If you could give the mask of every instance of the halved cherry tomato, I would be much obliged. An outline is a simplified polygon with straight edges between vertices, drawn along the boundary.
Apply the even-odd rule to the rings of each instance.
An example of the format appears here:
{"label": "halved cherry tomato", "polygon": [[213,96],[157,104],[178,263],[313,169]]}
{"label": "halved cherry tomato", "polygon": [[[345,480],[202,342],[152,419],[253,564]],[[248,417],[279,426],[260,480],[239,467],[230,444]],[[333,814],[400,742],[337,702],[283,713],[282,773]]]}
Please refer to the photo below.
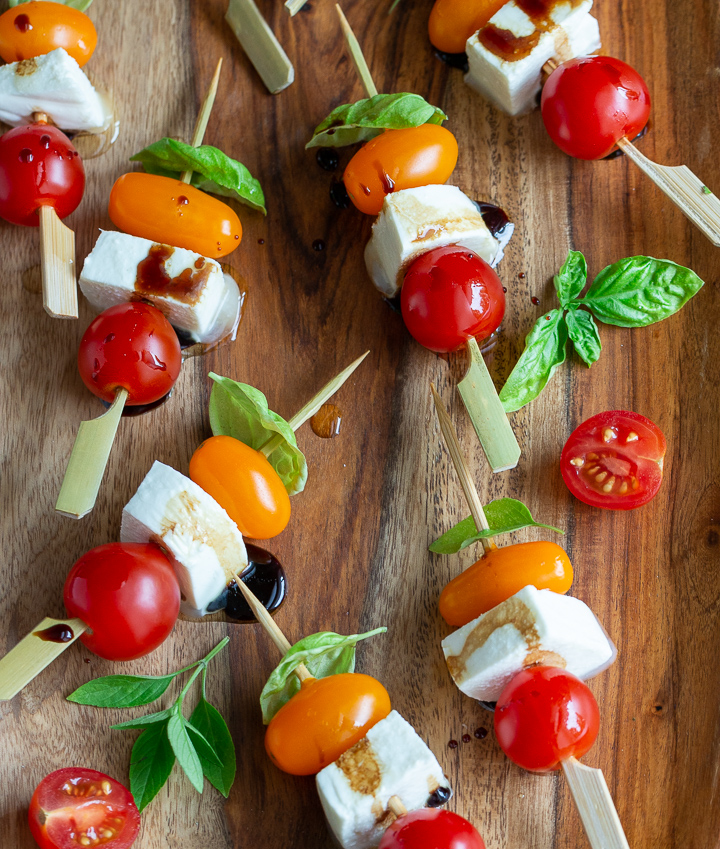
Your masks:
{"label": "halved cherry tomato", "polygon": [[194,453],[190,461],[189,472],[191,479],[212,496],[226,511],[243,535],[255,539],[268,539],[281,533],[289,521],[291,509],[288,493],[280,477],[262,453],[229,436],[219,435],[205,440]]}
{"label": "halved cherry tomato", "polygon": [[446,129],[436,124],[425,124],[418,127],[386,131],[367,143],[355,154],[346,167],[343,178],[346,189],[354,205],[365,214],[375,215],[380,212],[386,195],[399,190],[432,184],[444,184],[454,170],[458,156],[457,139]]}
{"label": "halved cherry tomato", "polygon": [[615,58],[603,56],[590,56],[570,60],[558,66],[546,81],[542,92],[541,105],[542,117],[550,137],[561,150],[576,158],[590,160],[603,158],[613,151],[618,140],[624,137],[632,139],[645,127],[650,113],[650,96],[644,80],[632,67]]}
{"label": "halved cherry tomato", "polygon": [[[85,183],[85,174],[82,160],[68,138],[59,129],[44,123],[37,123],[12,129],[0,137],[0,217],[12,223],[35,227],[39,226],[38,208],[42,205],[51,205],[60,218],[64,218],[74,211],[82,199]],[[60,6],[56,2],[47,5]]]}
{"label": "halved cherry tomato", "polygon": [[429,808],[422,808],[399,817],[385,832],[379,845],[379,849],[485,849],[484,841],[478,832],[471,823],[459,815],[449,811]]}
{"label": "halved cherry tomato", "polygon": [[495,14],[508,0],[436,0],[430,15],[428,27],[430,42],[440,51],[453,54],[465,52],[467,39],[488,23]]}
{"label": "halved cherry tomato", "polygon": [[0,16],[0,55],[4,61],[9,63],[29,59],[46,54],[61,47],[82,66],[89,60],[95,49],[97,41],[97,32],[90,18],[82,12],[69,6],[46,0],[36,0],[9,9]]}
{"label": "halved cherry tomato", "polygon": [[242,228],[239,218],[227,204],[181,181],[166,177],[137,172],[122,175],[115,183],[111,191],[109,203],[109,217],[118,228],[129,234],[163,244],[189,249],[204,256],[217,259],[234,251],[241,242]]}
{"label": "halved cherry tomato", "polygon": [[560,768],[561,762],[572,756],[580,758],[593,746],[599,730],[599,709],[593,694],[580,679],[563,669],[539,666],[526,669],[516,675],[505,688],[497,701],[494,717],[495,733],[501,748],[514,763],[531,772],[548,772]]}
{"label": "halved cherry tomato", "polygon": [[663,475],[663,460],[666,450],[666,440],[660,428],[642,414],[626,411],[609,411],[595,415],[576,428],[567,441],[561,454],[560,465],[563,479],[573,495],[585,503],[606,509],[627,510],[642,506],[653,498],[659,490]]}
{"label": "halved cherry tomato", "polygon": [[462,626],[506,600],[526,586],[532,585],[539,589],[549,589],[562,595],[569,590],[573,580],[573,569],[567,554],[560,546],[548,541],[537,541],[501,547],[490,551],[446,585],[441,594],[439,604],[441,614],[447,623],[454,626]]}
{"label": "halved cherry tomato", "polygon": [[501,281],[487,262],[469,250],[454,244],[426,252],[413,261],[405,275],[401,293],[401,310],[404,321],[411,335],[423,346],[435,352],[444,353],[456,350],[466,344],[470,337],[482,339],[494,332],[501,323],[505,309],[505,298]]}
{"label": "halved cherry tomato", "polygon": [[273,763],[285,772],[296,775],[316,774],[363,738],[368,730],[390,713],[391,707],[389,695],[380,682],[369,676],[358,673],[343,673],[319,679],[306,679],[299,690],[275,715],[268,726],[265,737],[266,750]]}
{"label": "halved cherry tomato", "polygon": [[96,770],[76,767],[56,770],[46,776],[35,789],[29,808],[29,825],[33,837],[41,849],[78,849],[85,846],[96,846],[105,849],[127,849],[135,842],[140,826],[140,815],[130,792],[116,780]]}
{"label": "halved cherry tomato", "polygon": [[74,564],[66,580],[64,588],[64,602],[69,615],[80,618],[89,628],[79,638],[94,653],[107,660],[131,660],[148,654],[160,645],[172,631],[178,616],[180,603],[180,589],[171,564],[156,544],[112,543],[91,549]]}
{"label": "halved cherry tomato", "polygon": [[168,393],[178,378],[182,362],[180,345],[176,333],[163,314],[153,306],[139,302],[115,305],[99,314],[88,327],[81,340],[78,356],[78,366],[81,377],[87,388],[105,401],[113,401],[118,388],[126,388],[129,393],[127,405],[140,405],[153,403]]}

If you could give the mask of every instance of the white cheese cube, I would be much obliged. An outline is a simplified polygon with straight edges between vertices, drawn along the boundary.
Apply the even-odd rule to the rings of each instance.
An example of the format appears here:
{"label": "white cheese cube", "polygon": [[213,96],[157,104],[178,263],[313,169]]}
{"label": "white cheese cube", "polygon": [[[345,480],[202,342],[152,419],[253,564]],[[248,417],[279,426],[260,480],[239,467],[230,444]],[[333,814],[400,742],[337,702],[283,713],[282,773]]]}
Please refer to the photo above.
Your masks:
{"label": "white cheese cube", "polygon": [[452,794],[450,786],[436,758],[412,727],[400,714],[393,710],[387,717],[376,724],[362,740],[317,774],[316,783],[321,802],[331,831],[343,849],[369,849],[377,847],[385,830],[396,818],[388,808],[388,799],[397,795],[409,812],[429,805],[436,807],[446,802]]}
{"label": "white cheese cube", "polygon": [[474,252],[494,266],[503,254],[500,244],[491,234],[474,202],[455,186],[437,184],[402,190],[386,195],[380,214],[372,227],[372,234],[365,250],[365,260],[368,271],[376,287],[388,298],[394,298],[399,293],[407,267],[419,255],[435,248],[456,243]]}
{"label": "white cheese cube", "polygon": [[[533,20],[511,0],[497,12],[486,26],[468,39],[466,46],[469,68],[464,81],[489,100],[498,108],[513,116],[535,109],[542,84],[542,68],[551,57],[560,62],[595,52],[601,47],[598,23],[589,13],[593,0],[568,0],[555,4],[543,21]],[[509,60],[493,50],[489,43],[482,40],[499,30],[501,35],[527,40],[525,50],[520,50],[517,58]]]}
{"label": "white cheese cube", "polygon": [[538,664],[561,667],[582,679],[588,679],[609,666],[616,658],[616,649],[590,608],[578,599],[528,586],[514,595],[445,638],[442,645],[449,671],[460,690],[473,698],[483,701],[496,701],[513,676],[526,667]]}
{"label": "white cheese cube", "polygon": [[[84,263],[79,282],[82,292],[97,312],[138,297],[149,301],[161,311],[175,328],[189,334],[195,342],[217,341],[211,340],[218,316],[227,294],[228,282],[219,263],[186,249],[157,244],[145,239],[115,231],[101,231],[101,235]],[[141,263],[148,265],[147,272],[143,272]]]}
{"label": "white cheese cube", "polygon": [[181,610],[185,615],[198,617],[205,615],[208,605],[220,595],[228,584],[248,566],[248,559],[242,535],[224,509],[207,493],[191,480],[169,466],[156,461],[133,497],[123,509],[120,537],[122,542],[156,543],[163,548],[173,565],[181,590]]}
{"label": "white cheese cube", "polygon": [[30,123],[34,112],[44,112],[53,123],[63,130],[100,130],[106,126],[110,118],[109,110],[76,61],[61,47],[46,54],[0,67],[0,120],[13,126]]}

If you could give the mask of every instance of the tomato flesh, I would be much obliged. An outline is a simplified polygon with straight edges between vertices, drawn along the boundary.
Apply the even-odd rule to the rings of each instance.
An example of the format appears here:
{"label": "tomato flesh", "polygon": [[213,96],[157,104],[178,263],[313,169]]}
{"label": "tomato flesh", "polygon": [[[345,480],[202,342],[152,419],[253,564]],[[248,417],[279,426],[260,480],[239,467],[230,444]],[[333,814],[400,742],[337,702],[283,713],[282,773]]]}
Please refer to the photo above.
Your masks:
{"label": "tomato flesh", "polygon": [[7,63],[29,59],[46,54],[61,47],[82,66],[88,61],[94,51],[97,41],[97,33],[91,19],[82,12],[69,6],[46,0],[36,0],[9,9],[0,16],[0,56]]}
{"label": "tomato flesh", "polygon": [[85,846],[100,846],[106,849],[127,849],[135,842],[140,826],[140,815],[129,791],[117,781],[96,770],[75,767],[60,769],[46,776],[37,787],[30,802],[29,823],[31,832],[40,849],[80,849]]}
{"label": "tomato flesh", "polygon": [[546,772],[559,769],[562,761],[572,756],[580,758],[593,746],[599,730],[599,709],[592,692],[579,678],[560,668],[537,666],[522,671],[511,680],[501,694],[496,705],[494,717],[495,733],[501,748],[514,763],[531,772]]}
{"label": "tomato flesh", "polygon": [[585,421],[571,434],[562,451],[560,462],[563,479],[573,495],[585,503],[606,509],[627,510],[644,505],[655,496],[661,485],[663,473],[663,460],[666,450],[666,440],[660,428],[643,415],[628,411],[608,411],[596,415]]}
{"label": "tomato flesh", "polygon": [[379,845],[379,849],[485,849],[485,844],[481,836],[471,823],[459,815],[449,811],[427,808],[423,808],[401,816],[387,829]]}
{"label": "tomato flesh", "polygon": [[541,105],[542,118],[549,135],[558,147],[571,156],[586,160],[600,159],[610,154],[619,140],[624,137],[632,139],[645,127],[650,113],[650,95],[644,80],[633,68],[620,60],[604,56],[591,56],[573,59],[558,66],[546,82],[542,92]]}

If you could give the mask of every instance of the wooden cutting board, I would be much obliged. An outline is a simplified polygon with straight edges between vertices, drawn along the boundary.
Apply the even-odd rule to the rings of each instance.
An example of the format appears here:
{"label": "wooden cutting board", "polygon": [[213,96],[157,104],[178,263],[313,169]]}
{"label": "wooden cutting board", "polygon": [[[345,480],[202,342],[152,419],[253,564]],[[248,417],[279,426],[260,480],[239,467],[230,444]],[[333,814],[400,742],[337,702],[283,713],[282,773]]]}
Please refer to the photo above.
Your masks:
{"label": "wooden cutting board", "polygon": [[[320,629],[351,633],[386,624],[389,633],[360,647],[357,667],[385,682],[396,707],[433,748],[456,789],[450,807],[475,822],[490,849],[575,849],[588,845],[562,776],[530,776],[508,762],[493,739],[491,716],[453,687],[438,644],[448,630],[436,610],[441,587],[479,556],[479,549],[444,558],[427,553],[428,543],[468,513],[441,439],[428,388],[433,380],[451,412],[483,500],[509,495],[525,501],[539,520],[562,527],[577,576],[571,593],[590,604],[620,649],[617,664],[590,683],[603,712],[600,739],[584,761],[604,770],[632,849],[719,847],[720,521],[718,386],[720,382],[720,255],[624,157],[606,162],[575,162],[551,145],[537,112],[514,120],[497,112],[464,85],[461,74],[435,59],[425,34],[430,2],[405,0],[388,16],[389,0],[347,0],[344,5],[381,91],[416,91],[444,109],[461,148],[453,184],[504,206],[517,228],[499,270],[509,296],[503,331],[489,366],[498,386],[506,379],[536,318],[555,304],[551,279],[571,247],[585,252],[591,274],[627,255],[648,254],[691,266],[708,284],[678,315],[647,329],[602,328],[603,353],[590,371],[572,356],[538,400],[511,417],[524,453],[516,470],[491,477],[454,385],[464,368],[461,357],[441,358],[417,346],[369,282],[362,259],[372,220],[331,204],[329,191],[351,154],[342,151],[340,170],[328,174],[304,148],[313,128],[334,106],[362,96],[330,0],[314,0],[292,21],[279,1],[259,3],[296,67],[296,83],[278,96],[268,95],[223,20],[226,0],[148,0],[141,4],[97,0],[89,11],[99,30],[99,46],[87,69],[115,94],[122,133],[108,154],[87,162],[86,199],[68,221],[77,231],[78,261],[88,253],[107,217],[107,194],[132,153],[164,135],[188,138],[218,57],[226,60],[206,139],[245,163],[261,181],[268,201],[268,218],[239,208],[245,237],[229,262],[248,283],[247,311],[235,344],[186,363],[171,400],[151,414],[123,420],[97,507],[79,523],[52,511],[78,423],[102,410],[78,377],[74,357],[91,312],[83,300],[77,322],[52,321],[24,282],[39,256],[37,233],[0,222],[3,258],[0,511],[3,579],[0,652],[12,646],[45,615],[62,616],[61,588],[71,564],[90,547],[118,539],[121,510],[156,458],[185,472],[193,449],[208,435],[209,370],[253,384],[265,392],[272,407],[288,418],[327,380],[368,347],[372,353],[336,398],[343,415],[340,437],[322,441],[306,426],[297,435],[311,467],[306,491],[294,499],[290,527],[268,545],[287,569],[291,593],[276,619],[291,640]],[[278,656],[259,626],[185,621],[151,658],[116,666],[92,656],[78,643],[12,702],[0,704],[0,846],[33,847],[25,816],[33,788],[48,771],[72,764],[100,769],[126,782],[134,733],[108,729],[131,713],[78,707],[63,698],[85,680],[121,670],[160,674],[199,658],[226,633],[232,642],[214,665],[208,695],[229,720],[238,754],[238,777],[227,803],[209,786],[201,798],[178,770],[144,815],[138,849],[228,847],[331,847],[312,779],[283,775],[266,759],[257,697]],[[720,21],[715,0],[602,0],[597,7],[605,51],[631,63],[646,77],[653,100],[651,130],[639,147],[659,163],[688,165],[712,188],[719,189]],[[571,498],[558,473],[559,451],[573,428],[596,412],[620,407],[643,413],[660,425],[669,441],[664,484],[652,504],[627,514],[592,509]],[[538,530],[516,534],[515,541],[543,538]]]}

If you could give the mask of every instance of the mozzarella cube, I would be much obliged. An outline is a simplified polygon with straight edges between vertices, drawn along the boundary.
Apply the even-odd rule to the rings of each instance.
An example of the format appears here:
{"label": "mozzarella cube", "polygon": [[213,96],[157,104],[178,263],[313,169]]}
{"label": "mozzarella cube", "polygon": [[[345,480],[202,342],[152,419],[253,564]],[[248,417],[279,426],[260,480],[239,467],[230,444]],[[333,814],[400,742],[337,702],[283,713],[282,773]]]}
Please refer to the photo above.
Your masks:
{"label": "mozzarella cube", "polygon": [[[397,191],[386,196],[380,213],[372,228],[372,234],[365,250],[365,260],[368,271],[375,285],[386,298],[393,298],[399,293],[407,266],[420,254],[445,245],[458,244],[474,252],[493,266],[502,257],[502,248],[487,227],[475,203],[457,187],[448,185],[428,185]],[[512,231],[512,225],[508,225],[509,232],[508,237]]]}
{"label": "mozzarella cube", "polygon": [[[601,46],[598,23],[589,13],[593,0],[565,0],[554,5],[542,20],[528,16],[514,1],[510,0],[493,17],[487,25],[468,39],[466,46],[469,68],[464,81],[489,100],[498,108],[513,116],[535,109],[542,84],[543,65],[551,58],[561,62],[597,51]],[[504,58],[490,39],[494,36],[509,40],[518,46],[517,58]]]}
{"label": "mozzarella cube", "polygon": [[199,617],[205,615],[207,608],[248,565],[248,558],[242,535],[224,509],[208,494],[191,480],[169,466],[156,461],[133,497],[123,509],[120,537],[122,542],[156,543],[163,549],[173,565],[181,590],[181,611],[188,616]]}
{"label": "mozzarella cube", "polygon": [[331,831],[343,849],[369,849],[378,845],[386,828],[394,821],[395,816],[388,808],[388,799],[397,795],[409,812],[426,806],[439,807],[453,795],[450,785],[434,755],[408,722],[395,710],[371,728],[362,740],[317,774],[316,783],[321,802]]}
{"label": "mozzarella cube", "polygon": [[561,667],[582,679],[588,679],[609,666],[616,657],[616,649],[590,608],[578,599],[545,590],[540,590],[530,585],[445,638],[442,645],[449,671],[460,690],[474,699],[493,702],[497,700],[506,684],[522,669],[537,664]]}
{"label": "mozzarella cube", "polygon": [[46,54],[0,67],[0,120],[13,126],[30,123],[34,112],[44,112],[53,123],[63,130],[102,130],[111,118],[109,110],[76,61],[61,47]]}

